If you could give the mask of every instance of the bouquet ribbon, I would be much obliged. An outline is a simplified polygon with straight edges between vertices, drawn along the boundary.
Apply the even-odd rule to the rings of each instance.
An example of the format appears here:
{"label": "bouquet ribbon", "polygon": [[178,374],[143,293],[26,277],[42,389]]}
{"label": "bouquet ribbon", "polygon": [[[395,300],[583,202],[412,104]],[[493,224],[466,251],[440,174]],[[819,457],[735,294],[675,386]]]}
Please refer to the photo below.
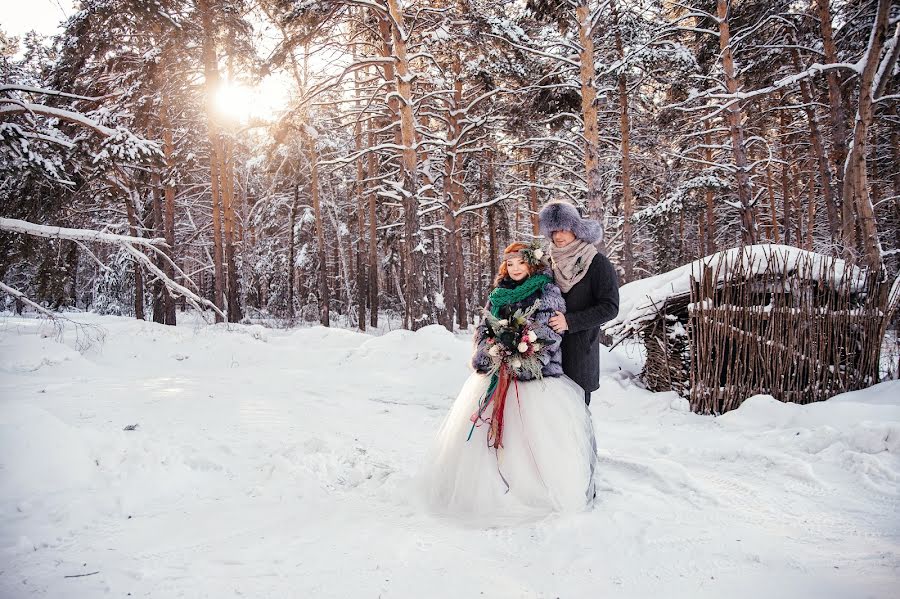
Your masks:
{"label": "bouquet ribbon", "polygon": [[506,397],[512,377],[503,363],[500,367],[499,371],[491,376],[489,385],[484,395],[479,402],[479,407],[470,418],[472,422],[467,441],[471,439],[473,432],[479,421],[484,421],[483,417],[489,405],[493,404],[488,435],[488,446],[496,449],[502,447],[503,420]]}

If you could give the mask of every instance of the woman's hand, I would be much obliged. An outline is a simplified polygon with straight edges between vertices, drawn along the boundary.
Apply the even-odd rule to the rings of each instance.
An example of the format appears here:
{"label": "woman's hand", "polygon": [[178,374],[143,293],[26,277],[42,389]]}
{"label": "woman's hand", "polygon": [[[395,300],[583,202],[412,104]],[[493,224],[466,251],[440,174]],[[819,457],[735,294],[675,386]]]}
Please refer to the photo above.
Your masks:
{"label": "woman's hand", "polygon": [[563,313],[556,311],[553,316],[549,320],[549,325],[556,333],[561,335],[561,334],[569,329],[568,324]]}

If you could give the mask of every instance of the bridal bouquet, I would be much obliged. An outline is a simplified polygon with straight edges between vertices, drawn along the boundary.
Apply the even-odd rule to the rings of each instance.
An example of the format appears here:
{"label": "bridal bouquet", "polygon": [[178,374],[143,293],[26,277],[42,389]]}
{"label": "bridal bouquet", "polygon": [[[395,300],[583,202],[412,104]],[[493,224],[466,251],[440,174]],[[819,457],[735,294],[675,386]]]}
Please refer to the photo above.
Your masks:
{"label": "bridal bouquet", "polygon": [[491,374],[498,373],[503,367],[516,379],[522,378],[522,374],[529,373],[528,379],[542,379],[542,364],[540,357],[542,352],[549,342],[539,338],[532,326],[532,317],[541,305],[539,300],[525,310],[519,309],[509,319],[501,319],[485,310],[486,342],[489,347],[488,352],[492,365]]}
{"label": "bridal bouquet", "polygon": [[[512,383],[518,396],[517,381],[523,378],[530,379],[542,379],[542,363],[539,358],[550,342],[539,337],[532,327],[534,313],[539,309],[541,301],[537,301],[526,310],[518,309],[509,319],[502,319],[485,310],[485,340],[489,347],[488,354],[491,360],[490,383],[477,408],[470,418],[473,424],[469,432],[470,440],[476,426],[482,422],[489,424],[488,441],[489,447],[502,448],[503,415],[507,391]],[[487,414],[489,406],[493,406],[489,417]],[[526,373],[532,376],[523,377]]]}

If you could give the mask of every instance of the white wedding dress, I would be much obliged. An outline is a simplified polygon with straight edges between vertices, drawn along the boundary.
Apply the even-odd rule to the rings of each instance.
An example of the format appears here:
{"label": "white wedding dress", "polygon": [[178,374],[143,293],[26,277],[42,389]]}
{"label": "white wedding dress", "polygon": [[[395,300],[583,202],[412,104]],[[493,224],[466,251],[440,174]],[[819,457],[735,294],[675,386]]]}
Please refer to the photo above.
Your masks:
{"label": "white wedding dress", "polygon": [[[563,376],[510,384],[506,398],[501,449],[495,450],[487,445],[488,425],[480,422],[467,442],[472,425],[471,418],[489,384],[489,375],[473,373],[465,383],[442,425],[427,456],[421,477],[422,491],[428,508],[435,513],[480,519],[494,523],[515,522],[554,512],[581,511],[592,505],[594,492],[593,475],[596,456],[596,447],[590,414],[584,402],[584,391],[568,377]],[[489,406],[485,416],[489,415],[493,406]]]}

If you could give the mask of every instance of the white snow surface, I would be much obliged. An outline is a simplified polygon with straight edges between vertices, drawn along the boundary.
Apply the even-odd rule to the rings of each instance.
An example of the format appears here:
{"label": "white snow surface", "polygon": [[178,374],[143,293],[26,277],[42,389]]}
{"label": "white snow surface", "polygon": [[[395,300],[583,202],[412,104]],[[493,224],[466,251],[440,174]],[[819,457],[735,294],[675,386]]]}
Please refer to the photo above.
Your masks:
{"label": "white snow surface", "polygon": [[428,515],[414,492],[417,473],[429,442],[469,372],[470,341],[437,327],[374,336],[322,327],[280,331],[254,326],[185,324],[174,328],[124,318],[78,315],[71,318],[105,328],[105,342],[79,354],[71,324],[59,338],[40,320],[5,316],[0,327],[0,597],[299,597],[722,598],[892,598],[900,585],[900,383],[890,382],[808,406],[782,404],[765,395],[749,398],[739,409],[717,418],[692,414],[678,395],[645,391],[634,380],[641,366],[624,345],[601,355],[602,380],[590,406],[599,444],[598,496],[592,511],[509,526],[478,527]]}

